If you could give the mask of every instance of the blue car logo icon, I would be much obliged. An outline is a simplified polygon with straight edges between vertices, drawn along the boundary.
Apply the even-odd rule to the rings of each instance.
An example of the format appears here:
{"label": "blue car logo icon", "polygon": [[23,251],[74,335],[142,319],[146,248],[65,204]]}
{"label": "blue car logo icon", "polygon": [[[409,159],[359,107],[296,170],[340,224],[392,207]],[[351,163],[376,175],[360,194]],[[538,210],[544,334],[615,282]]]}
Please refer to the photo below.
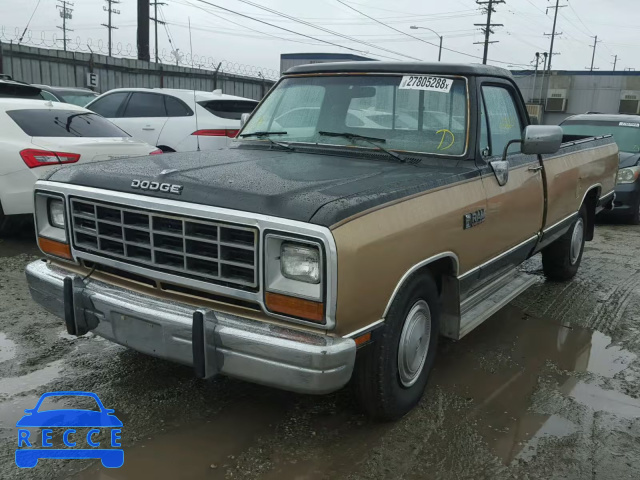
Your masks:
{"label": "blue car logo icon", "polygon": [[[91,392],[73,391],[49,392],[42,395],[34,408],[25,410],[26,414],[17,422],[18,432],[18,447],[15,453],[16,466],[23,468],[34,468],[40,459],[100,459],[105,468],[120,468],[124,462],[124,453],[121,448],[120,439],[122,423],[114,414],[114,410],[105,408],[97,395]],[[62,409],[39,411],[44,400],[51,397],[89,397],[95,400],[99,410],[83,409]],[[52,438],[54,430],[62,430],[62,438],[65,448],[53,448]],[[105,448],[97,438],[105,430],[109,435],[109,448]],[[40,429],[40,434],[36,435],[28,429],[32,427]],[[79,428],[90,428],[85,434],[77,430]]]}

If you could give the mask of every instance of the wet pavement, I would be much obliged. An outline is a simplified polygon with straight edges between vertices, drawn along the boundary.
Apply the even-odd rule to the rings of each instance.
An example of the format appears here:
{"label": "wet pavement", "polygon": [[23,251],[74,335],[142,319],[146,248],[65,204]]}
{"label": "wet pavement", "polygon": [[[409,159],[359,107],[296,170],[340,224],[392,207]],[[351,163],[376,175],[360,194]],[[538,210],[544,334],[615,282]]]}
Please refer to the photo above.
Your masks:
{"label": "wet pavement", "polygon": [[[90,335],[77,339],[67,335],[61,322],[30,301],[23,272],[24,266],[38,255],[31,235],[0,241],[0,479],[237,479],[425,479],[639,479],[640,463],[640,227],[621,225],[598,225],[595,241],[588,244],[578,277],[566,284],[544,282],[539,258],[530,259],[524,269],[539,276],[541,281],[458,343],[442,339],[436,365],[426,393],[418,408],[396,423],[372,423],[360,413],[348,388],[328,396],[316,397],[287,393],[226,378],[201,381],[194,379],[191,369],[143,355]],[[96,392],[108,408],[113,408],[124,424],[122,435],[125,463],[121,469],[104,469],[99,461],[79,460],[68,461],[42,460],[34,470],[19,470],[13,462],[18,433],[15,424],[27,408],[32,408],[41,393],[52,390],[83,390]]]}

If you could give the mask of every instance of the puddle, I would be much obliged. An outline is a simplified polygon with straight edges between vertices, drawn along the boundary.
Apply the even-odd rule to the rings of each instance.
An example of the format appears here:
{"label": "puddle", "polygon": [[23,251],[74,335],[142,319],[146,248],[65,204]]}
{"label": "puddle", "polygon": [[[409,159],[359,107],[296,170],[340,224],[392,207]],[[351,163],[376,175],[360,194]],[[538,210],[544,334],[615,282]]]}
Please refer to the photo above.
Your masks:
{"label": "puddle", "polygon": [[23,396],[2,402],[0,402],[0,439],[9,438],[13,437],[17,434],[15,424],[25,413],[25,409],[33,408],[40,396],[27,395],[29,396]]}
{"label": "puddle", "polygon": [[[72,478],[80,480],[119,480],[143,478],[189,479],[204,478],[225,478],[226,466],[234,466],[236,457],[255,442],[259,436],[269,434],[281,419],[287,409],[280,405],[262,401],[261,404],[250,402],[242,402],[224,410],[207,422],[194,425],[185,425],[125,449],[125,462],[123,467],[107,471],[100,467],[90,467]],[[122,436],[126,437],[126,422]]]}
{"label": "puddle", "polygon": [[16,355],[16,344],[12,340],[8,339],[5,333],[0,332],[0,363],[6,361],[13,359]]}
{"label": "puddle", "polygon": [[0,395],[14,395],[26,392],[47,384],[57,377],[62,370],[63,360],[56,360],[41,369],[19,377],[11,377],[3,378],[0,384]]}
{"label": "puddle", "polygon": [[[532,398],[538,389],[541,375],[550,376],[559,384],[562,393],[595,410],[603,409],[613,414],[628,416],[640,416],[640,402],[617,392],[608,392],[560,372],[589,372],[608,379],[622,372],[638,357],[634,354],[611,344],[611,338],[584,328],[562,326],[546,320],[526,316],[516,307],[508,306],[476,331],[451,347],[448,352],[437,361],[432,383],[471,401],[471,405],[462,422],[474,421],[477,430],[495,454],[507,465],[516,458],[529,459],[536,455],[539,442],[546,438],[560,438],[574,434],[579,427],[561,416],[536,413],[532,408]],[[549,368],[550,364],[560,369]]]}

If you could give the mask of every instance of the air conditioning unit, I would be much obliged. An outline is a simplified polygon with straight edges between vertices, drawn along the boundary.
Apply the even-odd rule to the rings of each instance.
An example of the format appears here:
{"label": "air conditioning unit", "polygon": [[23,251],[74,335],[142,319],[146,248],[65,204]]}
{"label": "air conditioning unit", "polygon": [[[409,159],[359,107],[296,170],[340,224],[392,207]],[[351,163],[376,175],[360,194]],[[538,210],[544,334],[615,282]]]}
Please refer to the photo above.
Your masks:
{"label": "air conditioning unit", "polygon": [[528,103],[526,107],[532,124],[537,125],[541,125],[542,123],[544,110],[541,104],[532,104]]}
{"label": "air conditioning unit", "polygon": [[640,91],[622,91],[619,107],[619,114],[625,114],[636,115],[640,114]]}
{"label": "air conditioning unit", "polygon": [[550,89],[546,100],[546,104],[545,111],[550,112],[559,112],[561,113],[566,112],[567,106],[567,89]]}

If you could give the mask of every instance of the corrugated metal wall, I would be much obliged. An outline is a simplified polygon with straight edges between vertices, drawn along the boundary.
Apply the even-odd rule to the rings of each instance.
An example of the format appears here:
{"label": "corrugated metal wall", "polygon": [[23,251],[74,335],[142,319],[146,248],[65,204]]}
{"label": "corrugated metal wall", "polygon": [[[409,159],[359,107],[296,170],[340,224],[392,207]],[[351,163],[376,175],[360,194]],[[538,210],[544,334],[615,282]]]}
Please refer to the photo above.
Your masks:
{"label": "corrugated metal wall", "polygon": [[101,55],[73,52],[0,43],[0,73],[11,75],[16,80],[31,83],[70,87],[87,87],[87,73],[92,72],[98,74],[99,86],[95,89],[99,94],[115,88],[132,87],[153,88],[157,87],[193,89],[207,91],[222,89],[223,93],[260,100],[273,84],[273,81],[206,70],[151,63],[134,59],[118,58]]}
{"label": "corrugated metal wall", "polygon": [[[640,72],[606,72],[595,74],[587,72],[572,73],[553,72],[550,78],[546,76],[543,88],[543,97],[548,84],[548,89],[567,89],[567,105],[566,112],[562,113],[545,112],[543,123],[556,125],[569,116],[588,112],[588,111],[612,114],[617,114],[623,92],[630,91],[640,92]],[[536,86],[534,90],[533,74],[526,75],[515,75],[515,80],[521,90],[525,101],[539,98],[542,84],[542,78],[539,74],[536,79]]]}

